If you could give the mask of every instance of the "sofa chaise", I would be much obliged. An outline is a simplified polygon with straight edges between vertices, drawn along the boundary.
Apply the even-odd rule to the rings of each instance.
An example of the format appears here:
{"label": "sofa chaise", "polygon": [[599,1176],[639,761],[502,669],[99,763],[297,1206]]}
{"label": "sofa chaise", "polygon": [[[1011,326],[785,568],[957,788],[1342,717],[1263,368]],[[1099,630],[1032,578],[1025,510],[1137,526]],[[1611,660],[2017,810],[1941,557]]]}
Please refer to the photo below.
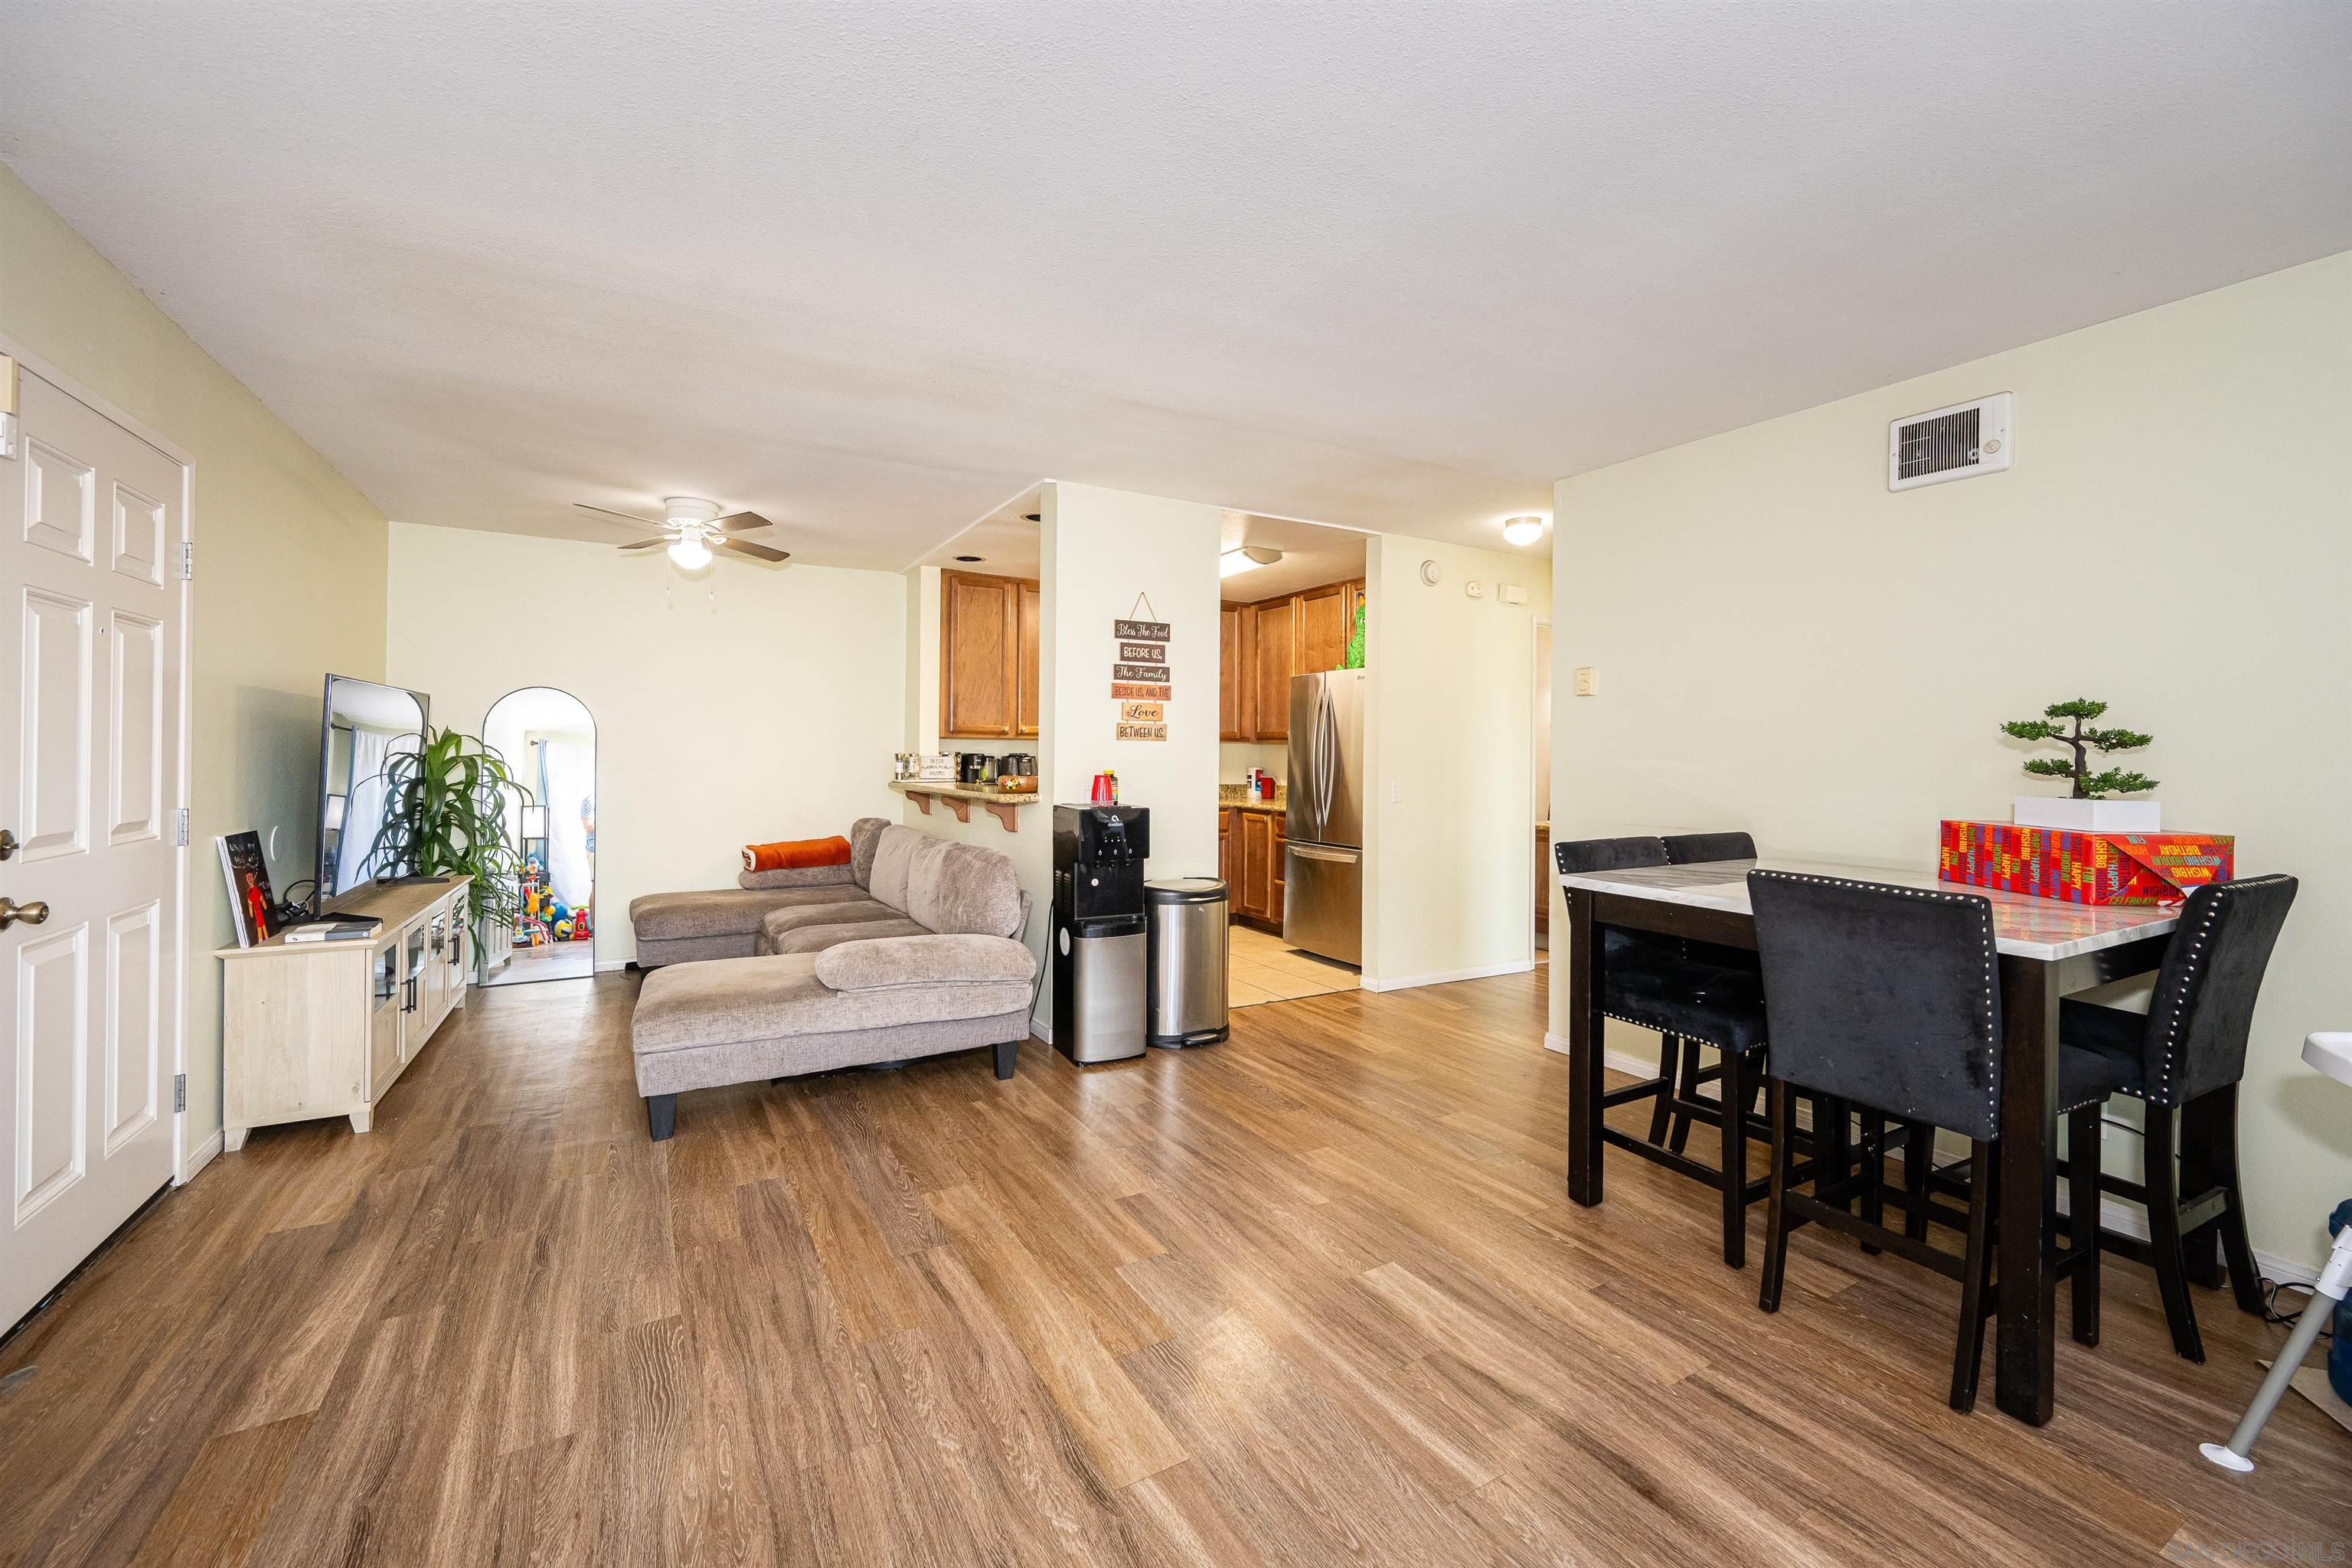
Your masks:
{"label": "sofa chaise", "polygon": [[631,1023],[635,1075],[655,1141],[671,1137],[679,1092],[992,1046],[997,1078],[1012,1077],[1019,1044],[1028,1037],[1036,964],[1022,941],[1031,906],[1006,856],[977,846],[952,843],[873,817],[854,825],[850,865],[740,875],[738,889],[646,895],[630,904],[640,966],[648,969]]}

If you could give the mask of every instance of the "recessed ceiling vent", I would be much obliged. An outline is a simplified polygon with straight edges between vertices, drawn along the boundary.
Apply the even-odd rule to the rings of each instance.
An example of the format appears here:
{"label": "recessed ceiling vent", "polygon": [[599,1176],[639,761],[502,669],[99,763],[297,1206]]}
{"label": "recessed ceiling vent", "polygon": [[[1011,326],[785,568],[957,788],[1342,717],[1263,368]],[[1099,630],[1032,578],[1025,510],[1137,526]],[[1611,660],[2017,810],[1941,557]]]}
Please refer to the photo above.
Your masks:
{"label": "recessed ceiling vent", "polygon": [[1888,489],[1898,491],[2008,468],[2013,457],[2012,395],[2004,392],[1969,403],[1893,421],[1889,427]]}

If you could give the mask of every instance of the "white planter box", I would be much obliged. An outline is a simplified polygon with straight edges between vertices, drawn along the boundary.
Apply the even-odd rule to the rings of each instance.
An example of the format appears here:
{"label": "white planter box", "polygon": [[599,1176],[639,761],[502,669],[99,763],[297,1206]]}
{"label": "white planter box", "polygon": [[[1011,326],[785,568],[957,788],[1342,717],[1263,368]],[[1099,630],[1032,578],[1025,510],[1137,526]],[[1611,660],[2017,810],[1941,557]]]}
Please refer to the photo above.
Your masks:
{"label": "white planter box", "polygon": [[2013,824],[2080,832],[2153,833],[2161,831],[2159,801],[2134,801],[2043,796],[2021,796],[2013,798]]}

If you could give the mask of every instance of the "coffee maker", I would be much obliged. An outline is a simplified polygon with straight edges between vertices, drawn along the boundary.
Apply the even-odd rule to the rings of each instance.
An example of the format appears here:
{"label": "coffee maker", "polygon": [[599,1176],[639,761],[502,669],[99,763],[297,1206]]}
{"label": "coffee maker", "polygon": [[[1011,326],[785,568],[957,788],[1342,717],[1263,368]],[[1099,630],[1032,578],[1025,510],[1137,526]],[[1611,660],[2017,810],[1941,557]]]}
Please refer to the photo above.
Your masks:
{"label": "coffee maker", "polygon": [[1055,807],[1052,928],[1053,1041],[1056,1050],[1081,1065],[1140,1057],[1146,1049],[1147,930],[1144,874],[1150,846],[1149,808],[1130,805],[1058,805]]}

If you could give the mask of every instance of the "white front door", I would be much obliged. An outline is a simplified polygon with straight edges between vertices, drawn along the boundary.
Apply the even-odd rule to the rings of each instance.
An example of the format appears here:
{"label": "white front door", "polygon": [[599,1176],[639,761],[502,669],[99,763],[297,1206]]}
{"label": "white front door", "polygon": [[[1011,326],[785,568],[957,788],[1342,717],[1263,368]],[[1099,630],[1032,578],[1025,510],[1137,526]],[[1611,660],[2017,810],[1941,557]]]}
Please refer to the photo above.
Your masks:
{"label": "white front door", "polygon": [[0,1079],[0,1157],[5,1157],[5,1216],[0,1227],[0,1331],[28,1310],[173,1176],[181,857],[173,843],[180,773],[182,598],[173,556],[184,531],[184,468],[173,458],[31,372],[20,372],[20,431],[14,458],[0,458],[0,605],[18,625],[0,634],[0,824],[15,839],[0,871],[0,896],[20,910],[0,931],[0,1037],[5,1037],[6,1072]]}

